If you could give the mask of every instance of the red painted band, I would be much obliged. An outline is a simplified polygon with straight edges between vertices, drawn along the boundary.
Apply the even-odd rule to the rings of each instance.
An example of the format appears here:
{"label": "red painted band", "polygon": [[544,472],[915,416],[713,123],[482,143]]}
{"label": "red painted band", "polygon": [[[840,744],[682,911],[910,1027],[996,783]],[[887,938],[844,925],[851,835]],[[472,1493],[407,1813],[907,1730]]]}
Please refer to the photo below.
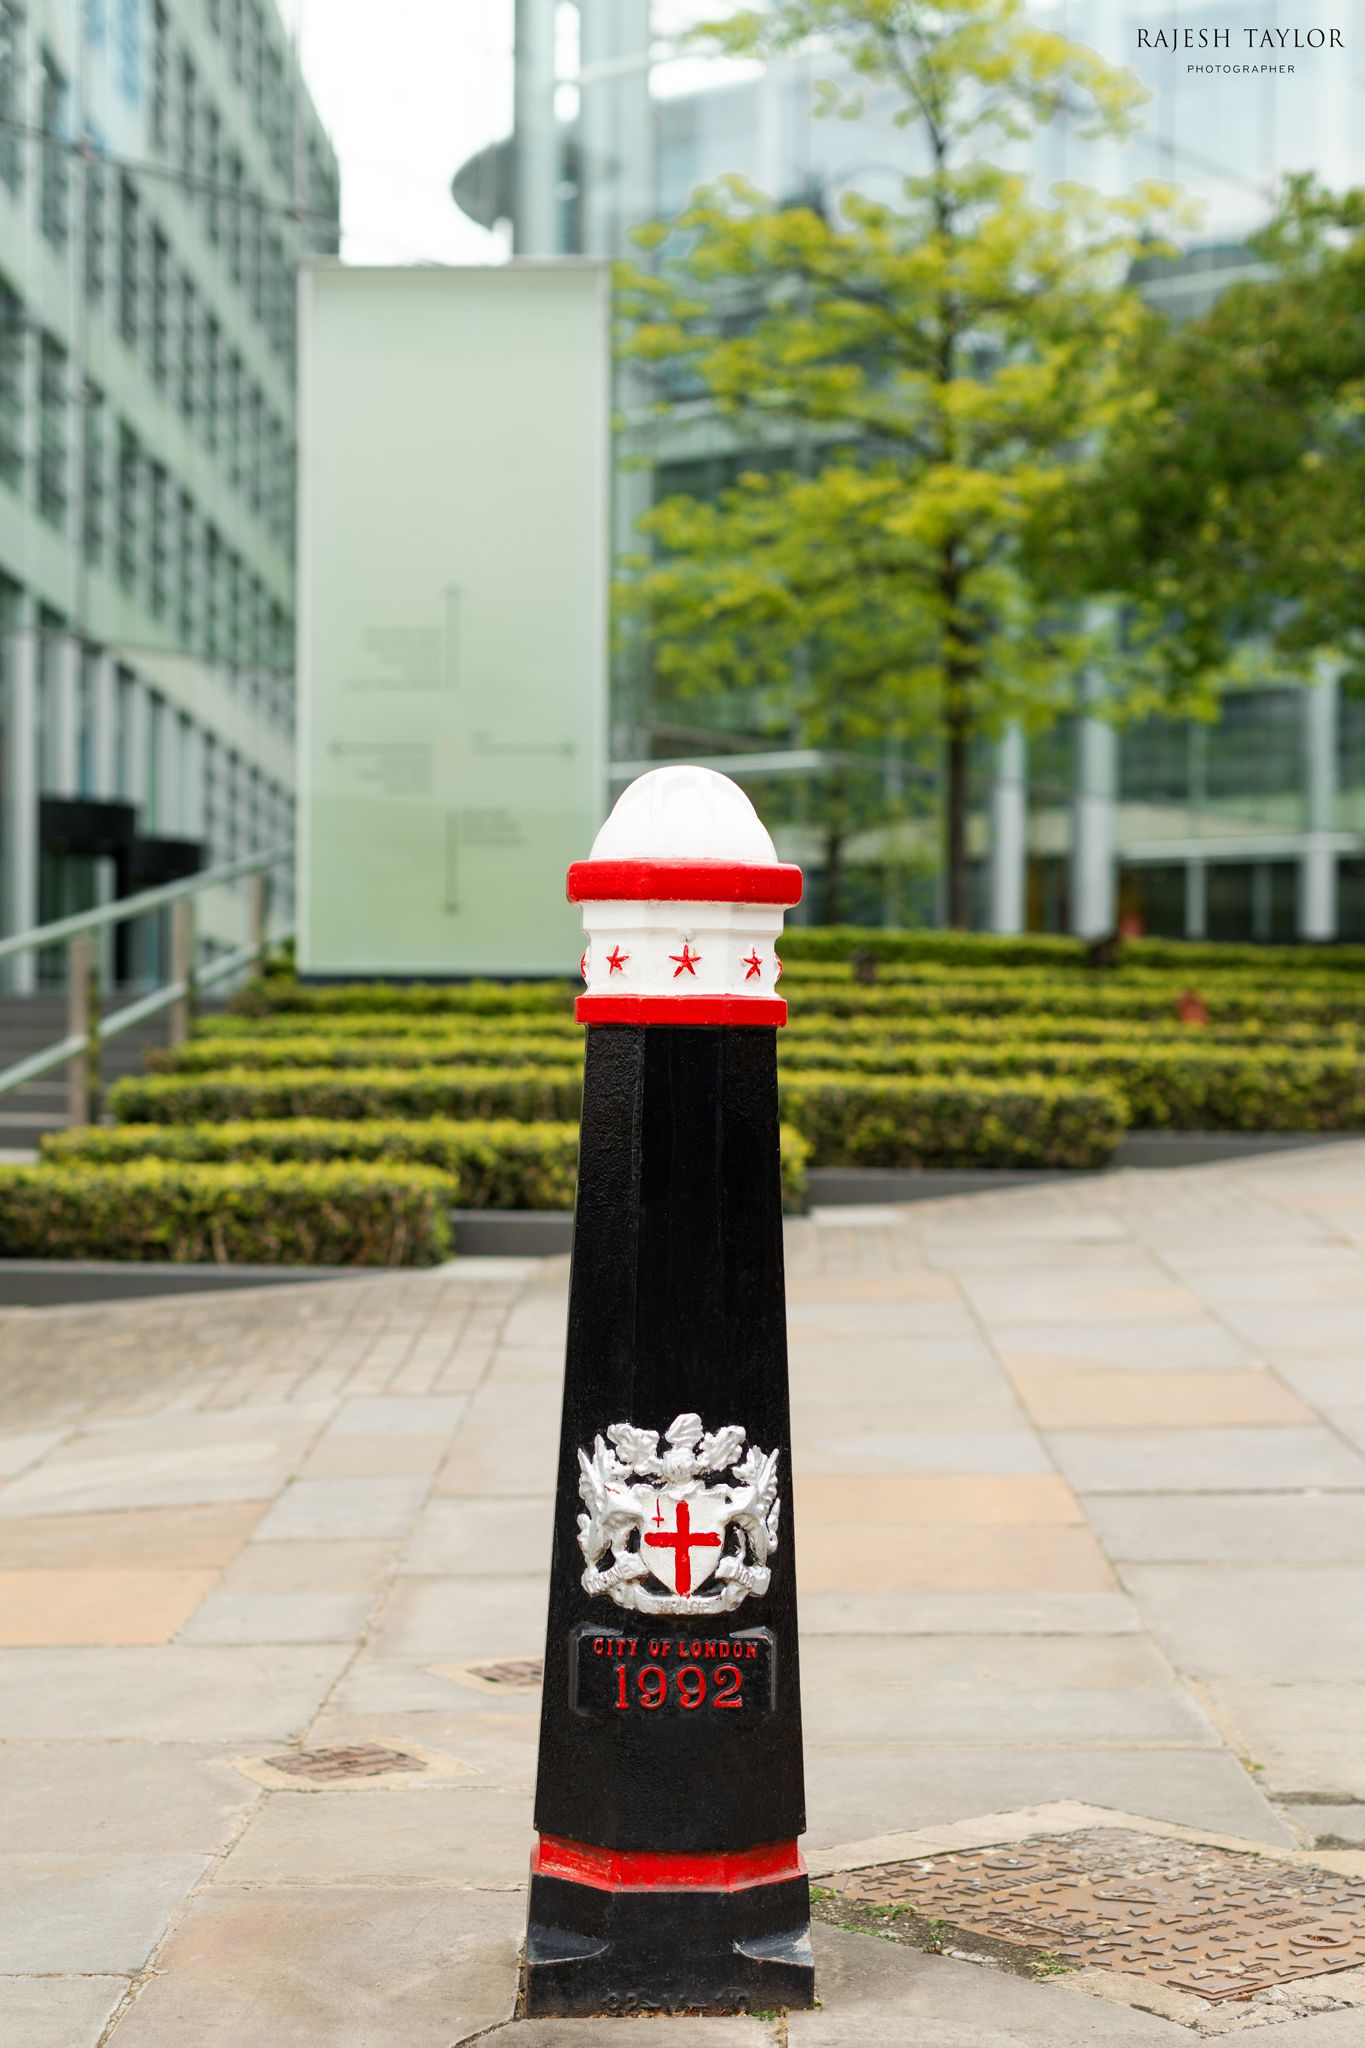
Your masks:
{"label": "red painted band", "polygon": [[753,997],[701,994],[669,996],[581,995],[575,1001],[575,1020],[583,1024],[691,1025],[696,1026],[744,1025],[783,1026],[787,1020],[787,1003],[780,997]]}
{"label": "red painted band", "polygon": [[741,1851],[710,1853],[684,1853],[617,1850],[540,1834],[532,1853],[532,1874],[565,1879],[602,1890],[617,1891],[654,1889],[732,1891],[798,1878],[806,1873],[798,1841],[794,1840]]}
{"label": "red painted band", "polygon": [[722,860],[642,859],[621,860],[584,860],[573,863],[568,870],[567,895],[570,901],[742,902],[794,906],[802,896],[802,871],[797,865],[780,863],[769,865]]}

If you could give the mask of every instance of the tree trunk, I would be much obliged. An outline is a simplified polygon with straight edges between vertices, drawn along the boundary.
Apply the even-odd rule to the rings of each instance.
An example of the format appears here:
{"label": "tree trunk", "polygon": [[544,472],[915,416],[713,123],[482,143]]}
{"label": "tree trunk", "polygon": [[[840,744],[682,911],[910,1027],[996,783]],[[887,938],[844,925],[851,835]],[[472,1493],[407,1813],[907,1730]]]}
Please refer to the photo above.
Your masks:
{"label": "tree trunk", "polygon": [[946,750],[945,861],[947,888],[947,922],[953,928],[966,928],[969,921],[967,842],[968,774],[968,736],[964,722],[956,718],[950,723]]}
{"label": "tree trunk", "polygon": [[841,922],[843,905],[843,849],[846,830],[842,804],[828,816],[825,838],[825,893],[823,921],[829,925]]}

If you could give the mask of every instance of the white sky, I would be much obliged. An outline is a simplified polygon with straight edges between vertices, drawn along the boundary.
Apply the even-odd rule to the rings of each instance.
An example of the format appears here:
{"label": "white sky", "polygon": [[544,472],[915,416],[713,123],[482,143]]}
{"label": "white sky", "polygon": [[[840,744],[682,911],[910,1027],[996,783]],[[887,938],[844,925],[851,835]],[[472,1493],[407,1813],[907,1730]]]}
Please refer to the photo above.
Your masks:
{"label": "white sky", "polygon": [[341,161],[344,258],[353,263],[417,262],[474,263],[498,260],[503,253],[496,239],[466,220],[450,196],[451,176],[469,155],[511,128],[512,0],[283,0],[282,12],[299,35],[305,77]]}

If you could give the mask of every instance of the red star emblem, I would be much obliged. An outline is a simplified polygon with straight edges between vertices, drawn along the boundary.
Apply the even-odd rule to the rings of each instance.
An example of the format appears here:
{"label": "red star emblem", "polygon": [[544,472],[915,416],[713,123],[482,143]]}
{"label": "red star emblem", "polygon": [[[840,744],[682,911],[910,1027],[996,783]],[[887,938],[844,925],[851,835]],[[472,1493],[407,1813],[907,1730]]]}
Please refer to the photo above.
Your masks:
{"label": "red star emblem", "polygon": [[746,981],[760,975],[762,963],[755,950],[750,956],[745,956],[742,961],[747,970],[745,977]]}
{"label": "red star emblem", "polygon": [[630,956],[621,952],[617,945],[607,957],[609,969],[611,973],[624,970],[624,965]]}
{"label": "red star emblem", "polygon": [[580,958],[580,976],[586,980],[587,976],[586,967],[587,954],[586,949]]}
{"label": "red star emblem", "polygon": [[774,955],[775,965],[775,980],[781,977],[782,970],[782,963],[779,956]]}
{"label": "red star emblem", "polygon": [[685,940],[681,954],[668,956],[676,963],[674,978],[676,979],[685,972],[695,977],[695,965],[700,959],[700,954],[691,952],[688,944]]}

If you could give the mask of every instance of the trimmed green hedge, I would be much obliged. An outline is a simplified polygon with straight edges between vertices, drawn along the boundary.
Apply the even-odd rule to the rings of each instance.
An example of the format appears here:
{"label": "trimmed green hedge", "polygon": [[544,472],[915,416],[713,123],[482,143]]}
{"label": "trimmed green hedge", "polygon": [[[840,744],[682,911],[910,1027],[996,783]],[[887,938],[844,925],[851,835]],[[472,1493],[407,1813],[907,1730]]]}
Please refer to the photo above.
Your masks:
{"label": "trimmed green hedge", "polygon": [[447,1185],[442,1175],[422,1167],[342,1163],[326,1165],[195,1165],[143,1159],[112,1167],[0,1167],[0,1255],[15,1258],[82,1258],[226,1264],[410,1266],[435,1263],[451,1251]]}
{"label": "trimmed green hedge", "polygon": [[[215,1123],[96,1126],[46,1135],[40,1143],[44,1165],[56,1168],[117,1167],[148,1157],[191,1163],[256,1161],[283,1162],[350,1160],[424,1165],[438,1169],[445,1179],[447,1201],[462,1208],[563,1210],[572,1207],[575,1192],[579,1133],[575,1122],[550,1122],[352,1121],[298,1118],[281,1121],[252,1120]],[[780,1134],[784,1208],[799,1213],[805,1206],[810,1144],[793,1126],[783,1125]]]}
{"label": "trimmed green hedge", "polygon": [[[848,961],[857,953],[870,953],[878,962],[933,963],[979,969],[1086,966],[1090,953],[1085,941],[1048,934],[1002,935],[844,926],[792,926],[784,932],[781,948],[784,962]],[[1164,967],[1180,973],[1206,970],[1247,969],[1267,975],[1313,967],[1342,971],[1365,969],[1365,947],[1354,945],[1265,946],[1249,944],[1147,938],[1122,942],[1118,949],[1119,973],[1130,966]]]}
{"label": "trimmed green hedge", "polygon": [[[287,1078],[238,1071],[194,1079],[161,1076],[118,1082],[110,1095],[119,1121],[166,1123],[293,1117],[372,1119],[506,1116],[525,1101],[529,1117],[544,1116],[544,1097],[551,1092],[564,1102],[561,1118],[577,1114],[582,1091],[580,1070],[518,1070],[499,1075],[491,1070],[419,1069],[407,1071],[294,1072]],[[864,1098],[881,1126],[899,1088],[913,1091],[903,1100],[915,1107],[927,1093],[950,1101],[953,1116],[971,1125],[979,1104],[982,1132],[948,1131],[939,1142],[982,1163],[1013,1164],[1021,1149],[993,1113],[1001,1089],[1024,1104],[1033,1099],[1047,1108],[1044,1126],[1029,1123],[1022,1153],[1031,1160],[1040,1146],[1045,1150],[1066,1098],[1082,1104],[1068,1123],[1063,1155],[1042,1163],[1071,1164],[1075,1140],[1073,1125],[1094,1102],[1107,1102],[1119,1113],[1123,1105],[1092,1082],[1064,1084],[1025,1076],[1012,1085],[948,1074],[923,1080],[886,1080],[833,1071],[787,1076],[782,1085],[783,1117],[812,1141],[815,1166],[844,1162],[849,1147],[837,1133],[838,1122],[854,1115],[851,1105]],[[821,1117],[818,1137],[808,1121],[822,1096],[839,1104],[833,1121]],[[1102,1153],[1110,1149],[1108,1109],[1101,1117],[1096,1141]],[[1003,1156],[993,1160],[989,1150],[998,1140]]]}
{"label": "trimmed green hedge", "polygon": [[1006,1082],[1012,1077],[1045,1077],[1081,1087],[1099,1083],[1117,1089],[1126,1102],[1131,1129],[1254,1131],[1345,1131],[1365,1128],[1365,1065],[1356,1049],[1243,1047],[1204,1043],[1197,1033],[1173,1046],[1153,1037],[1091,1045],[1043,1044],[973,1046],[965,1044],[904,1045],[888,1056],[869,1049],[807,1048],[788,1061],[783,1098],[804,1076],[805,1059],[818,1068],[839,1064],[864,1070],[893,1066],[903,1075],[951,1073]]}
{"label": "trimmed green hedge", "polygon": [[[162,1074],[207,1075],[231,1069],[261,1073],[297,1069],[408,1068],[444,1066],[562,1067],[577,1059],[583,1036],[542,1035],[531,1021],[527,1036],[511,1036],[512,1025],[496,1038],[434,1033],[429,1028],[388,1037],[311,1034],[294,1038],[274,1031],[260,1036],[212,1035],[173,1049],[155,1049],[146,1055],[149,1069]],[[1028,1048],[1110,1046],[1123,1050],[1133,1043],[1134,1022],[1127,1018],[965,1018],[943,1016],[845,1021],[834,1039],[829,1019],[809,1018],[788,1027],[779,1053],[783,1070],[817,1066],[905,1072],[919,1055],[953,1046],[963,1053],[1000,1049],[1002,1061]],[[1255,1022],[1195,1029],[1170,1021],[1142,1032],[1141,1045],[1180,1048],[1279,1046],[1289,1042],[1306,1048],[1350,1053],[1360,1040],[1354,1026],[1270,1025]]]}
{"label": "trimmed green hedge", "polygon": [[811,1142],[815,1162],[821,1166],[904,1168],[1098,1168],[1106,1163],[1123,1136],[1127,1107],[1118,1092],[1100,1085],[1076,1086],[1053,1081],[1023,1079],[1014,1083],[945,1078],[871,1080],[827,1075],[790,1078],[783,1086],[783,1112]]}
{"label": "trimmed green hedge", "polygon": [[424,983],[401,984],[376,982],[325,984],[300,983],[286,974],[253,981],[228,999],[229,1012],[244,1016],[264,1016],[277,1011],[325,1014],[375,1013],[390,1010],[412,1014],[454,1013],[493,1016],[538,1012],[572,1016],[572,999],[581,986],[567,981]]}
{"label": "trimmed green hedge", "polygon": [[[782,1063],[782,1094],[803,1081],[875,1086],[874,1076],[956,1075],[982,1082],[1029,1076],[1117,1087],[1127,1100],[1132,1128],[1247,1130],[1351,1130],[1365,1128],[1365,1065],[1354,1048],[1211,1045],[1194,1033],[1173,1046],[1154,1037],[1083,1044],[1037,1043],[983,1045],[938,1041],[869,1048],[829,1041],[792,1045]],[[439,1065],[297,1068],[256,1071],[240,1066],[198,1075],[160,1075],[120,1080],[110,1091],[110,1107],[118,1122],[186,1122],[288,1117],[567,1120],[580,1113],[582,1067],[526,1064],[512,1068]]]}
{"label": "trimmed green hedge", "polygon": [[234,1069],[261,1071],[301,1068],[425,1067],[447,1063],[474,1066],[561,1066],[581,1052],[581,1029],[577,1039],[535,1034],[534,1020],[527,1020],[527,1036],[435,1036],[424,1033],[384,1038],[313,1035],[294,1037],[272,1034],[260,1038],[212,1037],[192,1040],[176,1048],[151,1048],[144,1057],[149,1072],[191,1075]]}
{"label": "trimmed green hedge", "polygon": [[40,1149],[44,1164],[61,1168],[116,1164],[139,1158],[156,1157],[184,1162],[330,1162],[338,1160],[421,1165],[439,1170],[450,1205],[482,1209],[562,1209],[572,1206],[577,1164],[578,1126],[569,1122],[364,1121],[295,1118],[287,1119],[88,1127],[44,1136]]}
{"label": "trimmed green hedge", "polygon": [[420,1066],[407,1071],[384,1068],[293,1069],[271,1074],[235,1068],[204,1076],[153,1075],[120,1079],[109,1091],[108,1104],[115,1121],[172,1123],[251,1118],[391,1119],[444,1117],[457,1120],[514,1118],[519,1121],[564,1121],[580,1114],[582,1066],[499,1069]]}
{"label": "trimmed green hedge", "polygon": [[[817,1016],[872,1020],[941,1015],[1052,1018],[1080,1016],[1174,1023],[1177,992],[1164,985],[1150,987],[1113,980],[1075,983],[1023,977],[989,984],[948,978],[929,984],[903,984],[867,987],[854,983],[821,982],[792,995],[793,1006],[806,1021]],[[1298,991],[1281,983],[1269,988],[1250,981],[1203,992],[1212,1023],[1221,1024],[1257,1021],[1265,1023],[1296,1022],[1315,1025],[1365,1024],[1365,983],[1343,978],[1339,985]]]}
{"label": "trimmed green hedge", "polygon": [[277,1037],[314,1037],[332,1042],[370,1037],[441,1037],[456,1035],[474,1041],[502,1043],[519,1030],[557,1038],[569,1046],[582,1044],[584,1029],[567,1009],[563,1015],[539,1012],[486,1015],[440,1012],[408,1015],[400,1011],[360,1012],[335,1014],[282,1010],[263,1016],[210,1013],[197,1019],[194,1043],[272,1040]]}
{"label": "trimmed green hedge", "polygon": [[[1069,975],[1022,970],[1011,973],[974,976],[939,972],[864,987],[849,977],[812,979],[790,989],[793,1015],[808,1022],[818,1018],[885,1019],[942,1016],[1090,1017],[1175,1023],[1175,1005],[1187,981],[1181,976]],[[452,1032],[481,1017],[494,1039],[500,1030],[538,1031],[543,1016],[547,1035],[574,1034],[569,988],[555,984],[375,986],[371,999],[367,986],[311,987],[276,978],[243,994],[253,1005],[238,1014],[254,1017],[283,1013],[296,1017],[298,1035],[311,1035],[313,1020],[387,1016],[406,1020],[394,1035],[418,1020],[448,1020]],[[1365,1022],[1365,977],[1344,973],[1320,976],[1292,973],[1268,980],[1251,975],[1230,975],[1200,990],[1215,1026],[1258,1020],[1268,1025],[1295,1021],[1319,1026]]]}

